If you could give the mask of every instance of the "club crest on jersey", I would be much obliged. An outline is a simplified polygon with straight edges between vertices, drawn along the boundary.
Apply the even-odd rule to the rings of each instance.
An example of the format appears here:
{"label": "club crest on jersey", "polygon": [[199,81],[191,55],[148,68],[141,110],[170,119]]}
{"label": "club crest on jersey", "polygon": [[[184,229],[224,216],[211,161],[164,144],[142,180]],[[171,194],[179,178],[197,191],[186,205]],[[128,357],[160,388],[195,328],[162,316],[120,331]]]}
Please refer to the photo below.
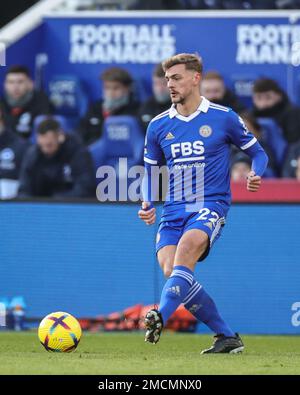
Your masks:
{"label": "club crest on jersey", "polygon": [[212,133],[212,128],[208,125],[204,125],[202,126],[201,126],[199,130],[199,134],[203,137],[209,137]]}

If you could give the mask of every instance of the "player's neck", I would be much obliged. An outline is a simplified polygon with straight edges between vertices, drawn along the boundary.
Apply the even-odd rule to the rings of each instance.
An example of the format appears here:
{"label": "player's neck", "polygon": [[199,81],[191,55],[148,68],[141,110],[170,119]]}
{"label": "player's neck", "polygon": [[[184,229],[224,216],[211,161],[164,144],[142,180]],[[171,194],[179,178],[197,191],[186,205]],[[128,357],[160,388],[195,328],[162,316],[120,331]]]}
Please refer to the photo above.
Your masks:
{"label": "player's neck", "polygon": [[183,104],[179,103],[176,105],[176,109],[179,114],[186,117],[194,113],[198,108],[202,100],[202,98],[199,93],[199,95],[188,98]]}

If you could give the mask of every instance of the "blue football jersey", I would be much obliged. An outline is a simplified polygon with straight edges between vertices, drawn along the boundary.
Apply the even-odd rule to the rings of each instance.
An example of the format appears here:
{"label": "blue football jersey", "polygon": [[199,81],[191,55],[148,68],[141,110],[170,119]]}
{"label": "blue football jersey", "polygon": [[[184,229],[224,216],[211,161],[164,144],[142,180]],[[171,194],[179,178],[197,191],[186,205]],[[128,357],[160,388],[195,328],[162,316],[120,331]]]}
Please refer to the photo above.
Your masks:
{"label": "blue football jersey", "polygon": [[212,103],[202,96],[202,100],[196,112],[186,117],[179,114],[174,105],[168,110],[153,118],[148,127],[145,143],[145,152],[144,159],[146,167],[150,165],[161,165],[165,156],[170,178],[169,186],[163,211],[163,217],[170,219],[174,218],[180,209],[187,211],[187,207],[193,207],[192,203],[199,203],[194,212],[203,207],[204,202],[218,202],[223,208],[225,215],[228,210],[231,202],[230,181],[230,145],[233,144],[242,150],[246,150],[256,144],[260,147],[256,139],[246,127],[242,119],[232,109]]}

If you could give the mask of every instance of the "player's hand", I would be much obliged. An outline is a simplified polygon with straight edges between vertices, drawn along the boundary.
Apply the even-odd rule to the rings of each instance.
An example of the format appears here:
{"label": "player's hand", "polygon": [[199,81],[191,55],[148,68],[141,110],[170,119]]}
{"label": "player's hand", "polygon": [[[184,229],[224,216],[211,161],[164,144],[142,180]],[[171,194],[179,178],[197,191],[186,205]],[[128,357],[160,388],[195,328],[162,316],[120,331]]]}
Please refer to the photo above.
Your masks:
{"label": "player's hand", "polygon": [[154,207],[149,209],[150,205],[150,203],[148,202],[142,202],[142,209],[139,210],[138,214],[139,218],[143,220],[147,225],[151,225],[155,223],[156,217],[156,210]]}
{"label": "player's hand", "polygon": [[251,192],[257,192],[261,184],[261,177],[256,175],[255,174],[253,171],[250,171],[247,176],[247,190]]}

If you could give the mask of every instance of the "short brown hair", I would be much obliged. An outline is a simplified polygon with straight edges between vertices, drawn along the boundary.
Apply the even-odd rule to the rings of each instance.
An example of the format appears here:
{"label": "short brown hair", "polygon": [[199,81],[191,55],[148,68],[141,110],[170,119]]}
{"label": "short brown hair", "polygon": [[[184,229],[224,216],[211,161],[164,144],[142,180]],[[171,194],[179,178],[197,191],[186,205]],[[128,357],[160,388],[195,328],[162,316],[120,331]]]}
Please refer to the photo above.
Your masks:
{"label": "short brown hair", "polygon": [[263,93],[269,91],[273,91],[282,95],[284,95],[284,91],[282,89],[275,80],[267,78],[260,78],[254,82],[253,89],[253,93]]}
{"label": "short brown hair", "polygon": [[224,80],[221,74],[217,71],[209,71],[203,75],[203,79],[201,80],[219,80],[223,82],[224,82]]}
{"label": "short brown hair", "polygon": [[203,69],[202,59],[199,55],[195,54],[184,53],[180,53],[173,56],[165,60],[162,64],[163,70],[165,71],[175,65],[179,64],[183,64],[185,65],[187,70],[193,70],[197,72],[202,73]]}
{"label": "short brown hair", "polygon": [[45,119],[38,125],[37,132],[40,135],[44,135],[50,131],[52,132],[59,133],[61,129],[61,125],[60,124],[56,119],[50,117]]}
{"label": "short brown hair", "polygon": [[102,81],[116,81],[126,86],[130,86],[131,85],[133,81],[131,76],[127,70],[117,67],[111,67],[103,72],[100,77]]}
{"label": "short brown hair", "polygon": [[7,70],[6,75],[7,76],[9,74],[23,74],[27,76],[29,78],[31,78],[29,69],[25,66],[21,65],[13,65]]}

